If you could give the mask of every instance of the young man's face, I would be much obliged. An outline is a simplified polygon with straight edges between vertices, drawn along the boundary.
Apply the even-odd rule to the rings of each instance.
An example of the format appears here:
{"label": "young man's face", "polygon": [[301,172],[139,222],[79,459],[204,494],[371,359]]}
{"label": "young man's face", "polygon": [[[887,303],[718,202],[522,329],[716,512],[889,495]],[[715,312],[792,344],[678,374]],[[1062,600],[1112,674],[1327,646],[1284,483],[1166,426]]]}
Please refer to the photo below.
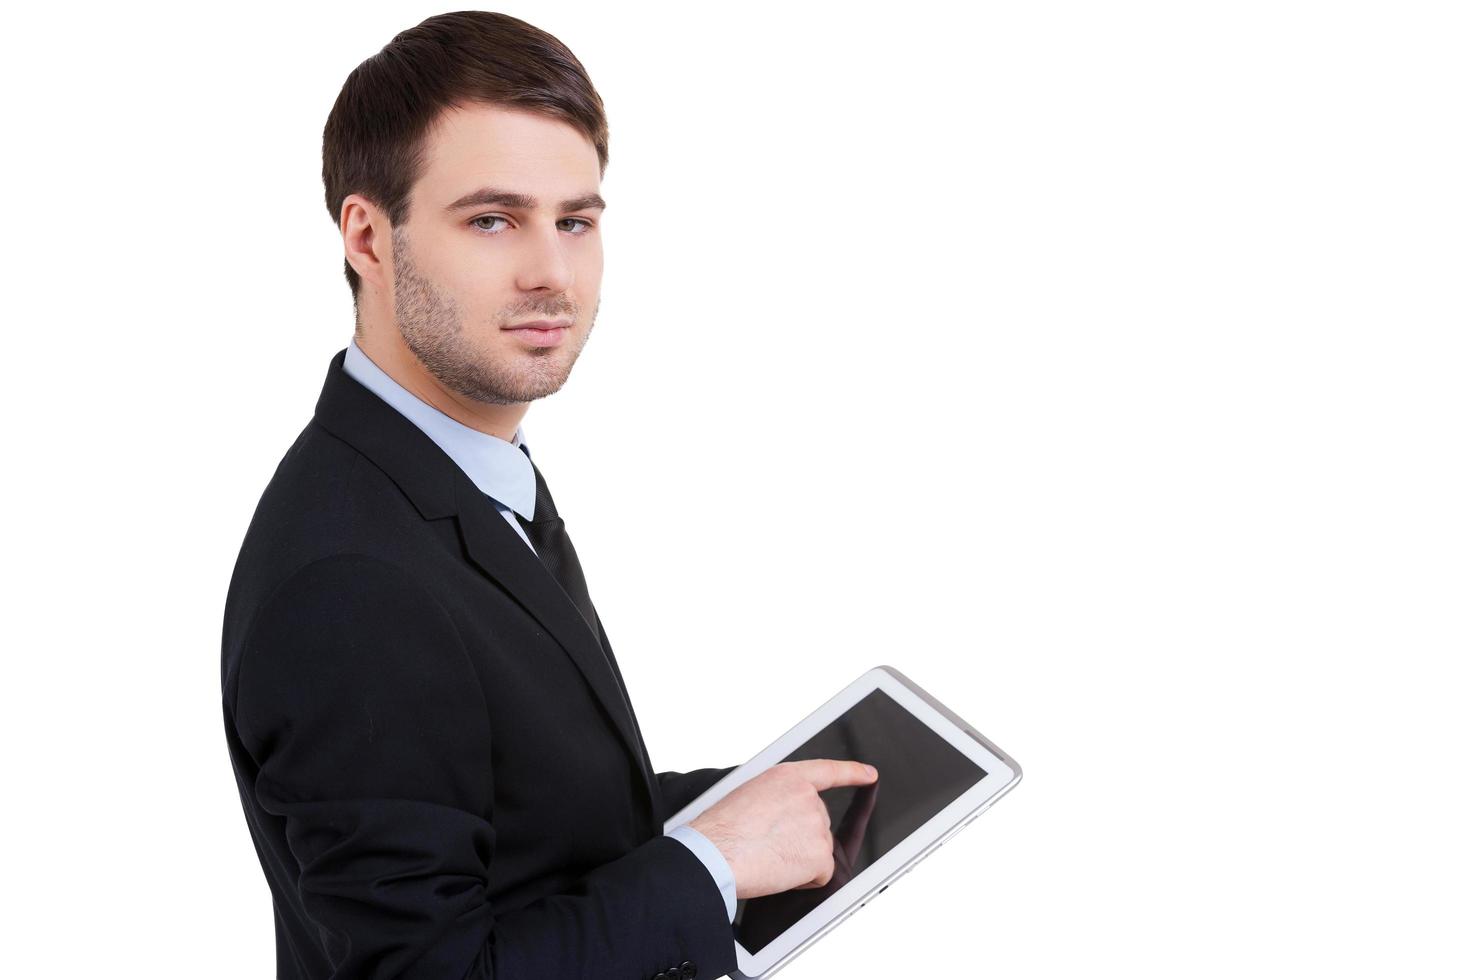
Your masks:
{"label": "young man's face", "polygon": [[[491,404],[526,402],[549,395],[561,388],[591,331],[597,313],[603,261],[599,223],[602,217],[598,155],[592,143],[572,126],[544,115],[474,104],[445,112],[427,138],[424,172],[411,191],[408,221],[394,229],[392,257],[395,316],[406,345],[442,384],[468,398]],[[552,321],[566,326],[546,333],[512,327],[531,321]],[[521,195],[531,200],[496,199],[495,194]]]}

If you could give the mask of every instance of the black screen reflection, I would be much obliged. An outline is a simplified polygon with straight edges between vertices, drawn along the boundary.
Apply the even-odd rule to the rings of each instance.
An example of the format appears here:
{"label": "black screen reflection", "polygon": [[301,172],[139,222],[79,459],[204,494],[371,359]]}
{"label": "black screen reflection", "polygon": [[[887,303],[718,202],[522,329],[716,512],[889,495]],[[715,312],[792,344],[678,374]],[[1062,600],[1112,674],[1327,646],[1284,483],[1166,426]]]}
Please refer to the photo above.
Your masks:
{"label": "black screen reflection", "polygon": [[821,758],[859,761],[875,766],[880,777],[868,786],[837,787],[819,792],[829,811],[835,847],[835,873],[822,888],[798,888],[780,894],[738,900],[734,928],[737,940],[751,953],[758,952],[986,776],[986,772],[926,726],[881,690],[875,690],[782,761],[794,761]]}

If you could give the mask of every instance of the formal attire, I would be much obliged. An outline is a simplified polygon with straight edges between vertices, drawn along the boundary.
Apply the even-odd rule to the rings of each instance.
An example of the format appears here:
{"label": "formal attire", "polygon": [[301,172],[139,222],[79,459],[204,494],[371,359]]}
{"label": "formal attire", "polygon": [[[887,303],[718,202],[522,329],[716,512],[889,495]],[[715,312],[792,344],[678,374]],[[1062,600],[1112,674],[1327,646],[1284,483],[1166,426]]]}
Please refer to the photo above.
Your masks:
{"label": "formal attire", "polygon": [[222,646],[222,691],[226,737],[248,825],[273,897],[279,978],[703,978],[736,969],[732,928],[736,893],[728,865],[709,840],[687,826],[662,834],[663,821],[733,768],[654,773],[605,631],[545,567],[521,523],[536,521],[537,474],[520,429],[510,443],[460,425],[404,391],[353,346],[333,357],[312,419],[280,461],[246,532],[227,595]]}
{"label": "formal attire", "polygon": [[[446,453],[490,500],[492,504],[535,555],[536,551],[517,515],[529,522],[544,516],[535,512],[536,476],[521,425],[516,430],[511,442],[468,427],[411,394],[369,358],[353,339],[345,352],[343,370],[411,421]],[[684,824],[668,832],[692,850],[706,866],[721,889],[730,921],[735,917],[737,900],[734,874],[724,856],[707,837]]]}

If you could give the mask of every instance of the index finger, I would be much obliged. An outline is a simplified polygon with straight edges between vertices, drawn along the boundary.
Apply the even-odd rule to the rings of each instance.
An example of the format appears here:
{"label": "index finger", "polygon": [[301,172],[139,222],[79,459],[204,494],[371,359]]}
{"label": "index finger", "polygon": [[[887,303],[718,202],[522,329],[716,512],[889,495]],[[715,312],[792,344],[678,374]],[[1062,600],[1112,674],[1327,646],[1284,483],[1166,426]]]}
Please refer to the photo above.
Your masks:
{"label": "index finger", "polygon": [[800,767],[801,774],[812,783],[817,791],[839,786],[857,785],[872,783],[876,777],[873,770],[866,764],[850,760],[813,759],[799,761],[793,764]]}

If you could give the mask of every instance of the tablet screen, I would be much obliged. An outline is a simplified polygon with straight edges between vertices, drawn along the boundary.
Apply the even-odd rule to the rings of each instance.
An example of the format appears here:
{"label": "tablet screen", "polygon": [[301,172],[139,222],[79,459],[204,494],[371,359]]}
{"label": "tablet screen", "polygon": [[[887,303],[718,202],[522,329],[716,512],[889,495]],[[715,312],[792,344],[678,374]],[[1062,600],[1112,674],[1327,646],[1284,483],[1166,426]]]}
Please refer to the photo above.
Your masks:
{"label": "tablet screen", "polygon": [[758,952],[985,777],[988,773],[877,688],[781,761],[794,761],[821,758],[862,761],[878,768],[879,780],[867,786],[838,787],[819,792],[828,809],[835,848],[835,870],[830,882],[822,888],[795,889],[778,894],[739,900],[733,926],[737,941],[752,955]]}

